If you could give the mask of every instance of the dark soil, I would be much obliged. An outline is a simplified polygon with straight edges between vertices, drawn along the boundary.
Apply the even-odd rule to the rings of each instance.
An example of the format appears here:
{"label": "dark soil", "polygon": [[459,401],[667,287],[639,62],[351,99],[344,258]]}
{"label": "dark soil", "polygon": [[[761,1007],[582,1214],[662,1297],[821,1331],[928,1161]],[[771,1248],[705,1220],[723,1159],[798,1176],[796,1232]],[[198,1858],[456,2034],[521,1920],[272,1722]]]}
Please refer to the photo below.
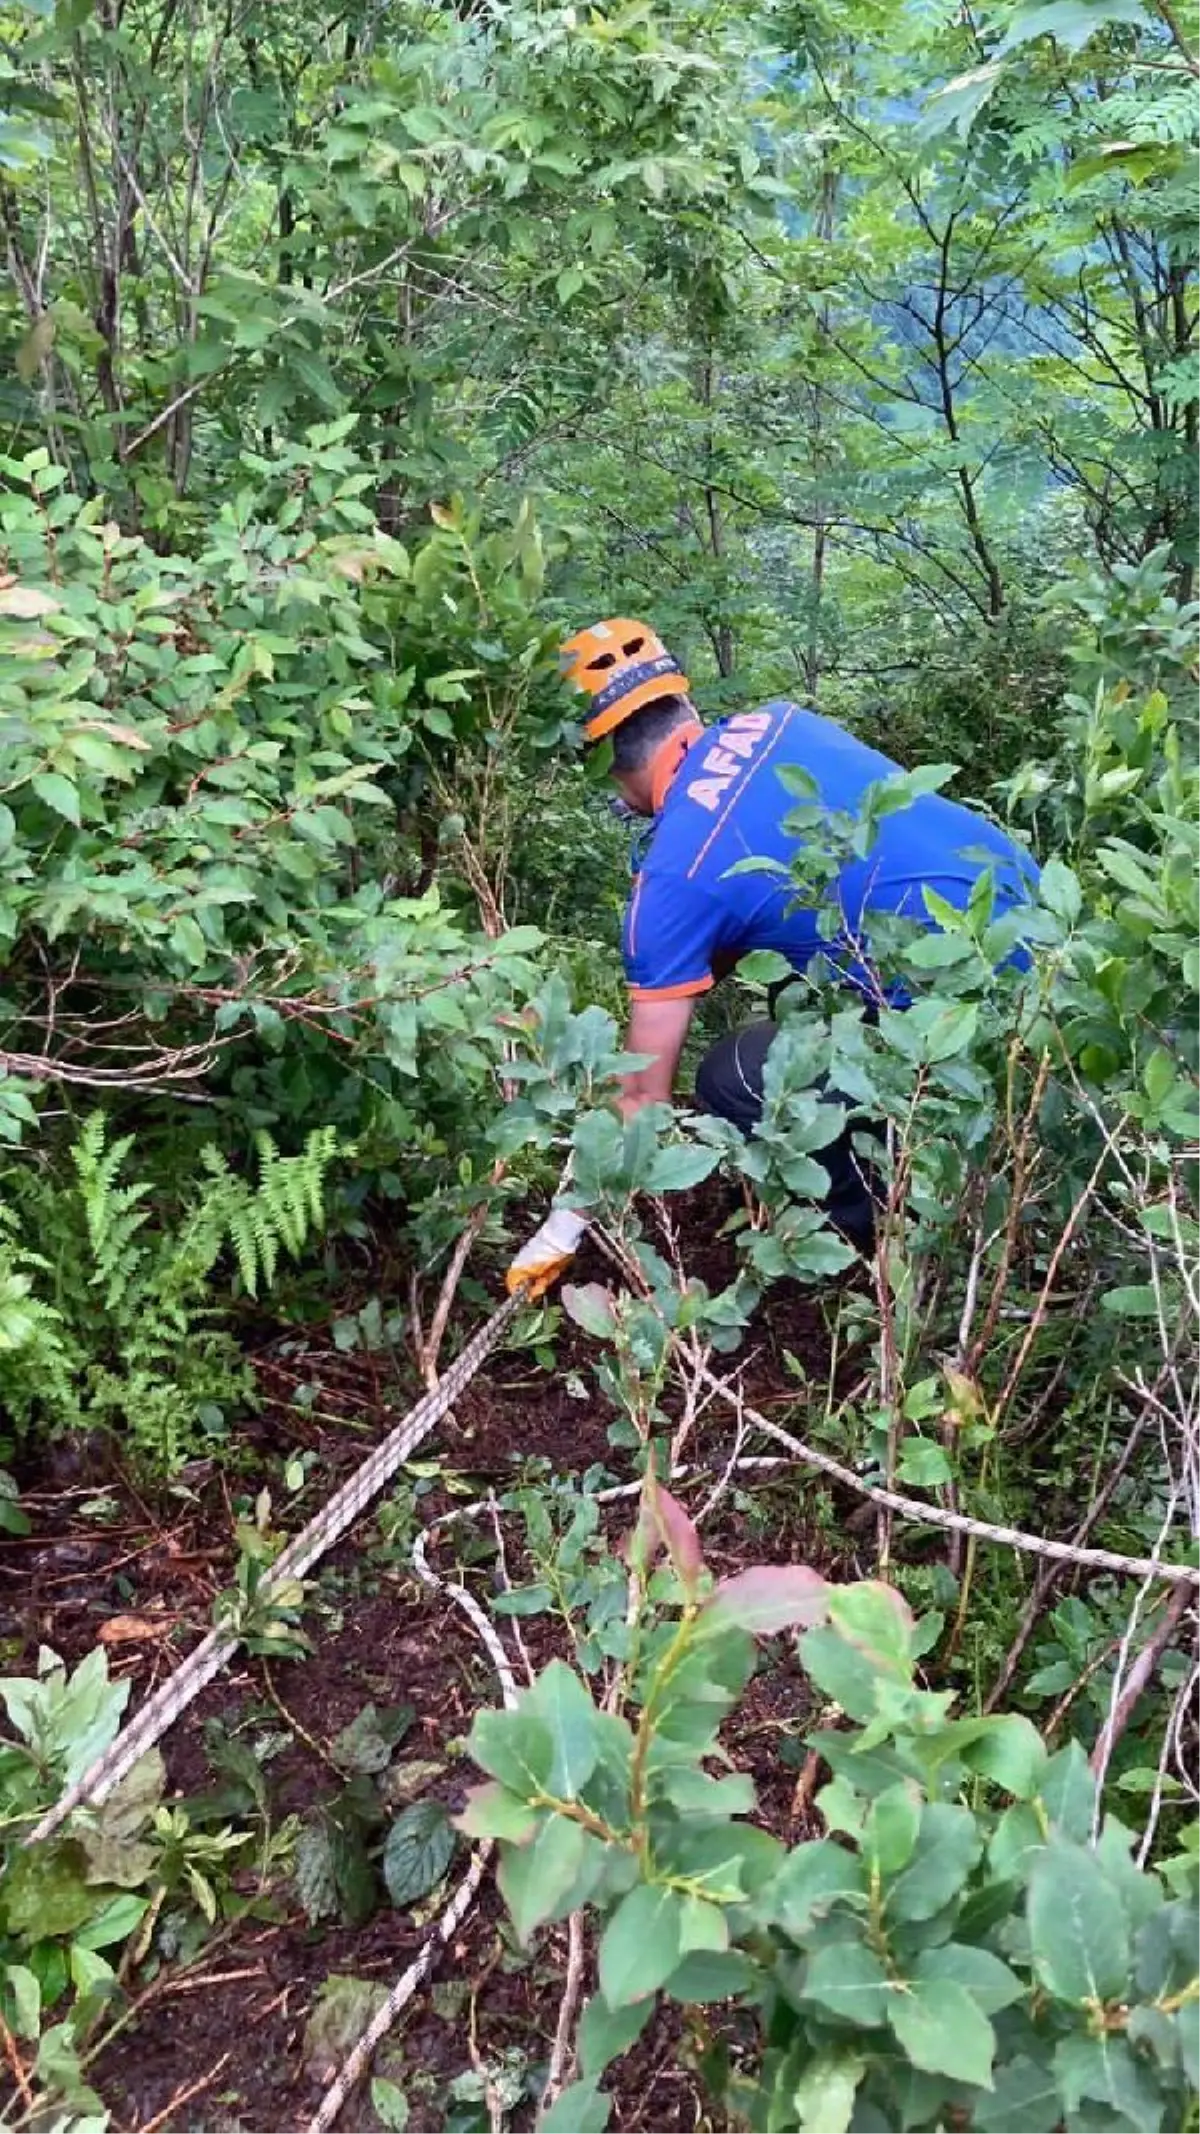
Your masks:
{"label": "dark soil", "polygon": [[[491,1665],[460,1610],[416,1581],[408,1560],[412,1523],[428,1524],[459,1502],[454,1475],[503,1485],[532,1460],[563,1476],[602,1464],[620,1482],[631,1476],[630,1456],[608,1445],[609,1412],[592,1379],[593,1344],[564,1318],[552,1375],[525,1348],[501,1350],[419,1455],[447,1473],[409,1485],[407,1521],[388,1541],[370,1514],[322,1566],[305,1620],[314,1655],[305,1661],[240,1661],[216,1679],[164,1742],[171,1796],[195,1798],[221,1783],[206,1755],[205,1723],[276,1740],[268,1771],[273,1820],[307,1813],[342,1787],[329,1744],[367,1703],[415,1708],[399,1757],[438,1765],[425,1787],[452,1810],[475,1775],[460,1750],[474,1711],[497,1696]],[[0,1547],[0,1629],[5,1673],[26,1669],[42,1643],[75,1662],[100,1638],[138,1705],[208,1627],[214,1597],[233,1575],[233,1530],[266,1482],[283,1525],[301,1525],[410,1404],[414,1388],[396,1385],[392,1360],[340,1353],[326,1335],[274,1339],[257,1360],[264,1402],[237,1473],[201,1463],[153,1500],[137,1489],[106,1446],[82,1447],[20,1479],[35,1531]],[[335,2069],[304,2062],[305,2022],[324,1980],[342,1974],[391,1985],[423,1945],[423,1917],[387,1904],[358,1929],[308,1925],[285,1881],[264,1897],[247,1875],[248,1916],[218,1929],[189,1966],[152,1960],[130,1989],[143,1997],[134,2019],[89,2071],[119,2130],[285,2130],[305,2125]],[[531,1955],[515,1952],[491,1883],[375,2063],[405,2088],[414,2130],[469,2124],[450,2104],[450,2085],[473,2067],[544,2067],[558,2015],[566,1938],[562,1929],[541,1936]],[[803,1680],[787,1649],[775,1649],[724,1734],[731,1763],[754,1777],[762,1823],[790,1843],[807,1834],[812,1781],[800,1740],[809,1716]],[[673,2130],[714,2124],[695,2062],[715,2032],[735,2057],[740,2045],[733,2018],[666,2006],[609,2081],[618,2130]],[[829,1507],[791,1474],[727,1493],[704,1528],[706,1558],[720,1574],[771,1554],[772,1558],[829,1564]],[[799,1394],[789,1355],[823,1385],[831,1353],[823,1300],[782,1286],[738,1357],[749,1395],[781,1415]],[[683,1260],[714,1288],[730,1277],[733,1246],[715,1234],[725,1213],[697,1194],[683,1216]],[[732,1412],[716,1404],[699,1419],[687,1457],[721,1472],[733,1447]],[[520,1626],[535,1667],[555,1650],[555,1626],[540,1616]],[[315,1455],[304,1488],[290,1499],[281,1481],[282,1455]],[[613,1281],[607,1263],[585,1250],[574,1278]],[[366,2095],[343,2116],[342,2127],[378,2125]],[[470,1532],[462,1527],[433,1557],[449,1571]],[[495,1561],[490,1549],[471,1581],[485,1594]],[[531,2126],[535,2108],[527,2095],[506,2123]],[[512,1535],[508,1570],[522,1578],[519,1532]],[[613,1543],[632,1513],[613,1507]],[[297,1409],[296,1387],[316,1388]]]}

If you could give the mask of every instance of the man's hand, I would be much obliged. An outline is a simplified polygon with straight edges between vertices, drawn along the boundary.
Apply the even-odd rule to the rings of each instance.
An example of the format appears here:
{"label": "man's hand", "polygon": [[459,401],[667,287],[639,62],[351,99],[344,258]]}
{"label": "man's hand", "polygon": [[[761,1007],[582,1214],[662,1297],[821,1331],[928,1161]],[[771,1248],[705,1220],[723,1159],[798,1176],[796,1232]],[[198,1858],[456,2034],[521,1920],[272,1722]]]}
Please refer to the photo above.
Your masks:
{"label": "man's hand", "polygon": [[553,1208],[550,1215],[510,1264],[506,1274],[506,1287],[511,1295],[524,1286],[528,1301],[537,1300],[565,1272],[573,1257],[580,1237],[587,1226],[586,1218],[570,1209]]}
{"label": "man's hand", "polygon": [[650,1056],[649,1065],[625,1077],[620,1102],[621,1116],[628,1118],[649,1103],[670,1103],[677,1069],[697,996],[689,995],[676,999],[634,998],[625,1046],[626,1051]]}

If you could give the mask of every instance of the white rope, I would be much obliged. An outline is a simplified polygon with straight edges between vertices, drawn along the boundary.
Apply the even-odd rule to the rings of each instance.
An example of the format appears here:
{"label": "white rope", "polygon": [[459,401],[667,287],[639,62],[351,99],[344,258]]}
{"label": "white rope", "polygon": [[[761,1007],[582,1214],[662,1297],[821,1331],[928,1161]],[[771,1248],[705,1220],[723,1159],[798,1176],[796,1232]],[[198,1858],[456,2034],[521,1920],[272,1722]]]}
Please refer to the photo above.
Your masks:
{"label": "white rope", "polygon": [[[300,1578],[330,1549],[450,1409],[501,1338],[524,1296],[519,1291],[496,1310],[448,1367],[435,1390],[423,1396],[271,1565],[257,1590],[263,1596]],[[211,1630],[109,1746],[21,1841],[26,1846],[41,1842],[59,1828],[77,1805],[100,1803],[167,1730],[238,1649],[243,1633],[237,1628]]]}
{"label": "white rope", "polygon": [[[374,2052],[434,1967],[435,1961],[469,1913],[484,1878],[493,1850],[490,1840],[477,1847],[464,1877],[420,1949],[351,2051],[308,2126],[308,2134],[328,2134],[351,2094],[368,2070]],[[488,1652],[499,1681],[504,1705],[511,1710],[516,1705],[518,1692],[509,1657],[488,1615],[463,1584],[450,1584],[429,1567],[427,1545],[436,1527],[416,1537],[411,1558],[421,1580],[460,1607]],[[487,1500],[477,1500],[450,1515],[441,1525],[487,1510]]]}

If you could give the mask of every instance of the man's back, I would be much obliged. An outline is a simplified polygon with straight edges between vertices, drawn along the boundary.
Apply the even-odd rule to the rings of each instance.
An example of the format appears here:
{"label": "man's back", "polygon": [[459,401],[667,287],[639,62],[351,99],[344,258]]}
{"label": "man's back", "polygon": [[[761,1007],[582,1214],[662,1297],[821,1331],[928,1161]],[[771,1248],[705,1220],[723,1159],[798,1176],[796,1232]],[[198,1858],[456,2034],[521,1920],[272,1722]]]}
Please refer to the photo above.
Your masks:
{"label": "man's back", "polygon": [[[821,809],[857,817],[868,787],[897,773],[900,767],[826,718],[781,700],[713,726],[690,748],[666,794],[627,909],[623,950],[634,996],[667,998],[702,993],[713,983],[714,968],[757,948],[776,948],[800,971],[818,950],[827,950],[814,905],[797,906],[795,884],[776,871],[729,872],[747,859],[787,863],[798,847],[781,822],[798,805],[777,774],[787,766],[807,773]],[[868,857],[842,865],[824,895],[842,910],[846,946],[868,937],[870,912],[894,912],[930,925],[922,891],[927,886],[961,909],[981,872],[992,868],[999,902],[1027,897],[1037,878],[1033,862],[987,819],[939,795],[926,795],[883,819]],[[815,812],[806,845],[822,842],[821,815]],[[854,959],[842,958],[849,976]]]}

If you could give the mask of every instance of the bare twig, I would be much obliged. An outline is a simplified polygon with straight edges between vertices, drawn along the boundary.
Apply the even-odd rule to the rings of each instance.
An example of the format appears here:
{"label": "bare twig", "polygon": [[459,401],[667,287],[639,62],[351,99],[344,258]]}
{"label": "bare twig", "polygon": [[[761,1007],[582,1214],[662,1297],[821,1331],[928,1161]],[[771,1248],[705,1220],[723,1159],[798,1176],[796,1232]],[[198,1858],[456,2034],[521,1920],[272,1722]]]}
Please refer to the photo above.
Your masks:
{"label": "bare twig", "polygon": [[138,2130],[138,2134],[157,2134],[182,2107],[211,2087],[219,2077],[232,2058],[232,2051],[227,2051],[218,2060],[206,2075],[176,2091],[162,2110]]}
{"label": "bare twig", "polygon": [[1180,1585],[1171,1596],[1162,1619],[1133,1662],[1120,1693],[1113,1701],[1089,1761],[1096,1780],[1098,1801],[1112,1753],[1161,1660],[1194,1600],[1187,1587]]}
{"label": "bare twig", "polygon": [[575,1910],[569,1917],[567,1961],[562,1997],[541,2108],[543,2114],[553,2102],[569,2077],[574,2063],[574,2044],[576,2015],[583,1979],[585,1954],[584,1919],[582,1910]]}

